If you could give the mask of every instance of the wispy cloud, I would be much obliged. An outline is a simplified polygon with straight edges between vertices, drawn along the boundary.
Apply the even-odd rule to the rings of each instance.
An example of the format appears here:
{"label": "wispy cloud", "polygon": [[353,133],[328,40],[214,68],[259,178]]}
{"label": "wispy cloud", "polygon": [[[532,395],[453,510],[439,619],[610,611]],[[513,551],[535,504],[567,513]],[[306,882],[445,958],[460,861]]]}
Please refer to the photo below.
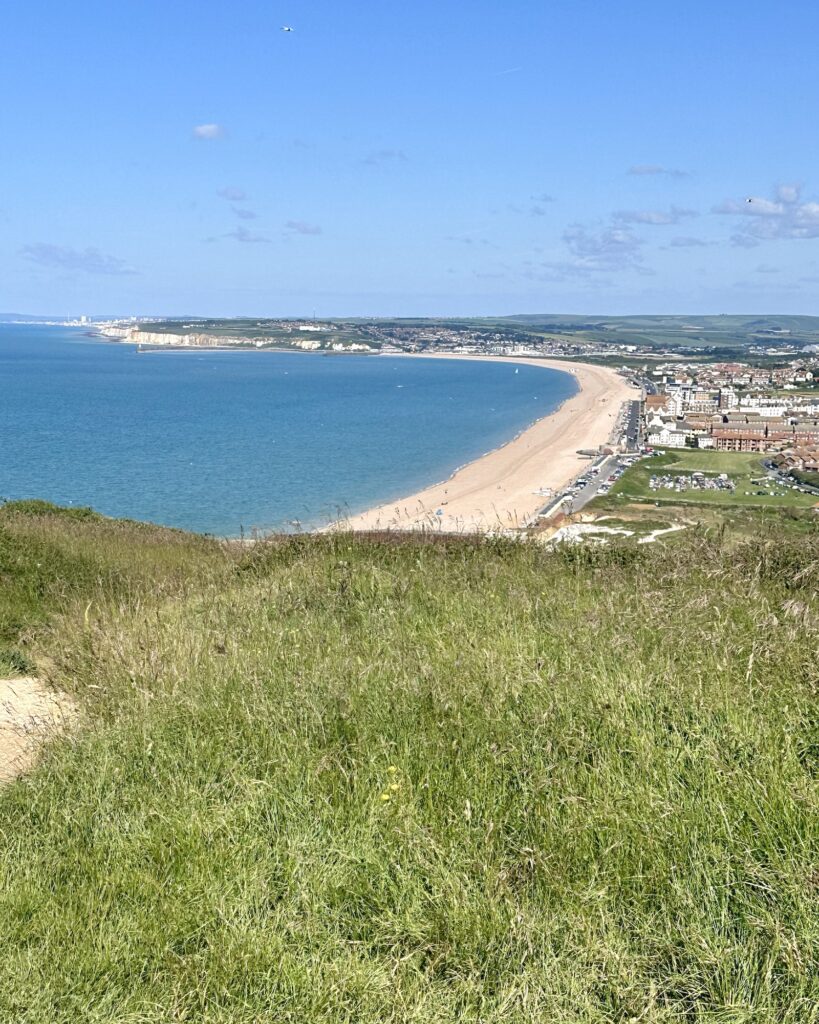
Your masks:
{"label": "wispy cloud", "polygon": [[545,208],[546,204],[550,204],[556,201],[552,195],[545,193],[539,193],[529,197],[530,201],[528,205],[509,203],[506,208],[511,213],[533,217],[540,217],[547,216],[549,211]]}
{"label": "wispy cloud", "polygon": [[700,238],[691,236],[676,236],[669,241],[669,247],[678,248],[683,248],[704,247],[712,244]]}
{"label": "wispy cloud", "polygon": [[264,244],[269,243],[271,239],[263,235],[251,232],[245,227],[240,226],[233,230],[223,235],[222,237],[232,239],[240,243],[247,244]]}
{"label": "wispy cloud", "polygon": [[96,275],[119,276],[133,275],[139,273],[124,260],[104,253],[94,247],[89,247],[83,250],[77,250],[71,247],[40,243],[23,246],[19,252],[24,258],[42,266],[74,272],[78,271]]}
{"label": "wispy cloud", "polygon": [[215,123],[206,123],[193,127],[193,133],[194,137],[201,140],[216,140],[224,137],[225,131],[222,125]]}
{"label": "wispy cloud", "polygon": [[690,177],[690,172],[685,171],[678,169],[670,168],[657,164],[638,164],[631,166],[628,170],[629,175],[644,176],[664,176],[678,179],[683,178]]}
{"label": "wispy cloud", "polygon": [[760,264],[754,269],[754,273],[759,274],[766,274],[764,275],[776,274],[780,272],[780,268],[778,267],[767,264]]}
{"label": "wispy cloud", "polygon": [[488,238],[470,235],[448,235],[445,240],[469,246],[492,246],[492,243]]}
{"label": "wispy cloud", "polygon": [[726,200],[714,207],[711,211],[717,214],[742,217],[745,222],[738,233],[732,235],[731,240],[734,245],[751,248],[763,241],[785,239],[811,239],[819,237],[819,202],[802,201],[800,184],[783,184],[774,189],[774,198],[754,197],[743,200]]}
{"label": "wispy cloud", "polygon": [[249,209],[232,206],[231,209],[234,215],[240,219],[249,220],[257,219],[257,214],[253,211]]}
{"label": "wispy cloud", "polygon": [[737,232],[731,235],[730,238],[731,245],[735,247],[750,249],[755,248],[761,244],[759,240],[751,235]]}
{"label": "wispy cloud", "polygon": [[683,219],[697,216],[696,211],[673,206],[668,210],[623,210],[617,211],[612,214],[613,219],[622,223],[631,223],[658,226],[677,224]]}
{"label": "wispy cloud", "polygon": [[288,220],[285,224],[286,233],[313,236],[320,235],[324,232],[321,226],[298,220]]}
{"label": "wispy cloud", "polygon": [[[536,202],[528,205],[523,205],[512,203],[508,203],[505,208],[509,212],[518,215],[526,215],[532,217],[537,217],[546,216],[548,212],[541,201],[540,203]],[[500,211],[492,210],[493,214]],[[551,199],[546,201],[552,201]]]}
{"label": "wispy cloud", "polygon": [[217,191],[218,196],[230,202],[241,202],[245,201],[249,198],[246,192],[241,188],[230,186],[226,186]]}
{"label": "wispy cloud", "polygon": [[780,184],[776,191],[777,199],[784,203],[796,203],[800,200],[802,186],[798,183],[792,184]]}
{"label": "wispy cloud", "polygon": [[373,152],[363,159],[362,163],[372,166],[376,166],[391,163],[401,163],[408,162],[408,158],[404,151],[399,149],[381,149]]}
{"label": "wispy cloud", "polygon": [[604,276],[623,271],[630,271],[645,275],[653,274],[652,270],[646,267],[643,260],[643,240],[636,236],[629,226],[614,223],[598,229],[592,229],[582,224],[572,224],[564,232],[562,238],[568,252],[568,258],[561,260],[523,261],[526,268],[522,276],[536,281],[561,282],[573,279],[594,280],[596,287],[607,287],[611,282]]}
{"label": "wispy cloud", "polygon": [[778,216],[785,211],[783,204],[759,197],[742,200],[727,199],[712,207],[712,213],[724,215],[742,215],[752,217],[767,217]]}
{"label": "wispy cloud", "polygon": [[593,273],[639,267],[642,263],[642,241],[627,227],[612,226],[599,231],[591,231],[578,223],[566,229],[562,237],[574,259],[574,266],[577,271]]}

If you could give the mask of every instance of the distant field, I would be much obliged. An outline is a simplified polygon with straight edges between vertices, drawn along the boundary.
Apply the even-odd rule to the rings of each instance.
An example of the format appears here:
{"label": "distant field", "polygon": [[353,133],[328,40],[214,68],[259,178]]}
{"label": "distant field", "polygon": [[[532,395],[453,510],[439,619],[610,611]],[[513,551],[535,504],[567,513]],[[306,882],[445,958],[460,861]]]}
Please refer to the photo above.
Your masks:
{"label": "distant field", "polygon": [[[614,499],[678,505],[755,506],[809,508],[818,502],[816,496],[765,483],[761,485],[752,482],[765,476],[766,471],[759,456],[751,454],[710,452],[706,450],[682,450],[674,449],[637,463],[627,471],[613,487],[607,498]],[[701,472],[711,475],[726,473],[736,485],[734,492],[689,490],[681,492],[669,490],[652,490],[649,485],[650,478],[656,474],[689,475],[695,472]],[[777,491],[776,495],[756,493],[759,491]]]}
{"label": "distant field", "polygon": [[523,325],[532,330],[565,332],[579,339],[618,343],[692,348],[718,348],[725,352],[730,349],[741,349],[750,344],[775,347],[784,344],[802,345],[816,342],[819,337],[819,318],[807,316],[659,316],[581,317],[548,314],[510,317],[509,322]]}

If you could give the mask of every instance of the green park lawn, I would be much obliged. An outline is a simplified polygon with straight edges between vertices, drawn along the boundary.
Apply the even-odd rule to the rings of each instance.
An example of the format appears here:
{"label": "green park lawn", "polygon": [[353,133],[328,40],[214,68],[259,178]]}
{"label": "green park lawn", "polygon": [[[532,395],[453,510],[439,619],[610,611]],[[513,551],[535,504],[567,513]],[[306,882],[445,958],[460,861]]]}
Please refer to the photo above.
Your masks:
{"label": "green park lawn", "polygon": [[[788,508],[809,508],[818,502],[816,496],[789,489],[766,479],[766,470],[759,455],[740,453],[725,453],[702,450],[670,449],[636,463],[628,469],[612,488],[606,503],[613,507],[625,499],[664,504],[685,505],[752,506]],[[719,490],[688,490],[680,492],[668,489],[652,490],[649,483],[652,476],[668,474],[675,476],[689,475],[699,471],[713,477],[725,472],[735,484],[734,492]]]}

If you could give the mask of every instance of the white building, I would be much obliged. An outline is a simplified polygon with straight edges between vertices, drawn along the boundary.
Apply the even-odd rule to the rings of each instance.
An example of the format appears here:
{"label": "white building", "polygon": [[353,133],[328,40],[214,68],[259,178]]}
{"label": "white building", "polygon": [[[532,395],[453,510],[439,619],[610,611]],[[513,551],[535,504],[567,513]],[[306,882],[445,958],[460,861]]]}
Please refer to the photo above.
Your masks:
{"label": "white building", "polygon": [[686,447],[686,432],[675,429],[665,424],[662,428],[657,431],[649,432],[647,438],[647,443],[651,446],[674,448],[682,448]]}

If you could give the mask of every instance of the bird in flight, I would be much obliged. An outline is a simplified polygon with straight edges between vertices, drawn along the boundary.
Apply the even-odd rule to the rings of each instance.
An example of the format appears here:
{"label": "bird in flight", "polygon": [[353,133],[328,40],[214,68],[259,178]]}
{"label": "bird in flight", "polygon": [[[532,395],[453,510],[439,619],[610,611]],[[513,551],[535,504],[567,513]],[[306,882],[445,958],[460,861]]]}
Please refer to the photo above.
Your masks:
{"label": "bird in flight", "polygon": [[282,26],[281,31],[286,32],[292,32],[294,31],[292,27],[288,26]]}

